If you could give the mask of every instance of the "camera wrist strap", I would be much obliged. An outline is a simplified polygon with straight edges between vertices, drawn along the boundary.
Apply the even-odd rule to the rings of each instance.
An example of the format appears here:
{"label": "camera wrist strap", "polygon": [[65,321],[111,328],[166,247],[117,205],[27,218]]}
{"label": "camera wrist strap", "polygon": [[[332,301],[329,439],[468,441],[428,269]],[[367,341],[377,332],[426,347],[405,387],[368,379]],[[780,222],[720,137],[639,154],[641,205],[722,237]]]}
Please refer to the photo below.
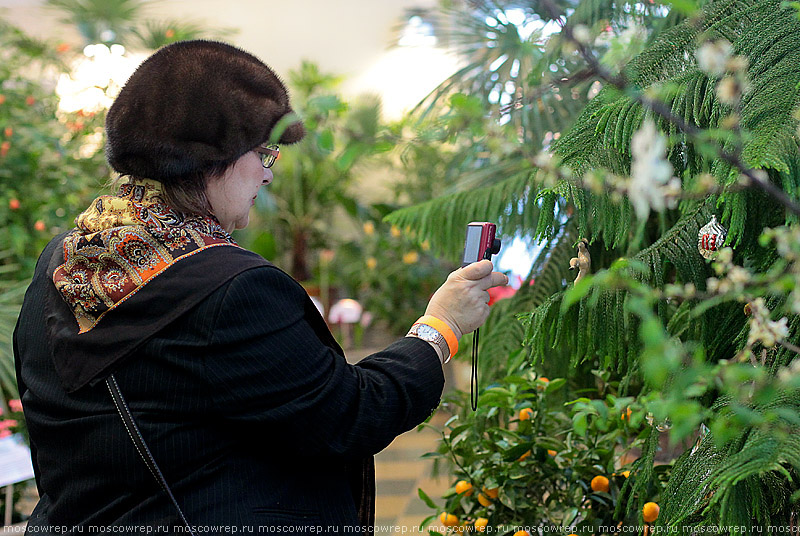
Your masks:
{"label": "camera wrist strap", "polygon": [[473,411],[477,410],[479,390],[478,389],[478,353],[479,333],[479,329],[476,329],[473,334],[472,358],[471,367],[470,394],[470,398],[471,406]]}
{"label": "camera wrist strap", "polygon": [[106,379],[106,384],[118,413],[122,420],[127,432],[140,456],[158,483],[168,496],[176,510],[187,532],[191,536],[196,536],[191,528],[167,482],[151,453],[137,425],[121,392],[113,374],[106,378]]}

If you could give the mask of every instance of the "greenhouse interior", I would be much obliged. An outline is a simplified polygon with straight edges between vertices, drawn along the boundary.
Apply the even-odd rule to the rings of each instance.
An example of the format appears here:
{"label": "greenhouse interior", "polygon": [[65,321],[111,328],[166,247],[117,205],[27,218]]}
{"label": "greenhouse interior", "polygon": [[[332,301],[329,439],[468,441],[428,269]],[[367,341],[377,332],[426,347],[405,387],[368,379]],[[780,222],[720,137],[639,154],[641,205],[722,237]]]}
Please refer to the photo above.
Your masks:
{"label": "greenhouse interior", "polygon": [[800,534],[800,2],[791,0],[304,0],[276,3],[250,0],[0,0],[0,509],[3,534],[164,533],[398,534],[535,536]]}

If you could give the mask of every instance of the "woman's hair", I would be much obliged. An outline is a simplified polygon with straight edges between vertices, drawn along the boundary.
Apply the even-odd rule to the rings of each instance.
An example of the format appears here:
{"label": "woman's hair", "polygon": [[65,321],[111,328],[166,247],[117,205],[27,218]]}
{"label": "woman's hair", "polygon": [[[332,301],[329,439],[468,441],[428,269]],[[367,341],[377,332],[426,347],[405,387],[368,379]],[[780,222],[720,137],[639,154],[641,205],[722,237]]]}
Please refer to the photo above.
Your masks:
{"label": "woman's hair", "polygon": [[[171,178],[167,180],[152,179],[161,183],[165,198],[165,202],[175,211],[185,214],[196,214],[208,217],[213,216],[213,212],[205,192],[209,181],[221,177],[229,167],[235,164],[235,162],[219,161],[214,161],[199,171]],[[111,181],[111,186],[116,187],[126,180],[139,178],[128,175],[123,175]]]}
{"label": "woman's hair", "polygon": [[234,162],[217,161],[198,172],[176,177],[162,183],[167,204],[176,211],[186,214],[197,214],[210,217],[213,213],[205,192],[209,181],[219,178]]}

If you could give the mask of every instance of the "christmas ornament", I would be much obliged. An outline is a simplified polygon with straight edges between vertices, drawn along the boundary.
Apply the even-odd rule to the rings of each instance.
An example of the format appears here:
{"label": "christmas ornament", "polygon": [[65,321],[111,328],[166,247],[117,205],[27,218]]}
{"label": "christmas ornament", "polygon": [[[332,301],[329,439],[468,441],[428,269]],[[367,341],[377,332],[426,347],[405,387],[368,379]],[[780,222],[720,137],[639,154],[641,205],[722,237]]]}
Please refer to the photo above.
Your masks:
{"label": "christmas ornament", "polygon": [[648,412],[645,417],[646,421],[650,426],[654,426],[658,432],[665,432],[670,430],[672,426],[671,421],[668,417],[662,421],[656,424],[654,415],[650,412]]}
{"label": "christmas ornament", "polygon": [[717,252],[724,242],[728,231],[718,223],[714,214],[711,221],[699,230],[698,237],[698,248],[701,255],[707,259],[711,259]]}
{"label": "christmas ornament", "polygon": [[655,425],[656,430],[660,432],[665,432],[670,430],[672,426],[671,421],[668,417],[661,422]]}
{"label": "christmas ornament", "polygon": [[569,270],[578,270],[578,274],[574,282],[576,284],[584,277],[591,272],[591,257],[587,248],[588,246],[588,240],[584,238],[579,241],[577,245],[577,256],[570,259],[570,263]]}
{"label": "christmas ornament", "polygon": [[706,435],[711,431],[705,424],[701,423],[698,435],[694,445],[691,450],[690,455],[693,455],[699,448]]}

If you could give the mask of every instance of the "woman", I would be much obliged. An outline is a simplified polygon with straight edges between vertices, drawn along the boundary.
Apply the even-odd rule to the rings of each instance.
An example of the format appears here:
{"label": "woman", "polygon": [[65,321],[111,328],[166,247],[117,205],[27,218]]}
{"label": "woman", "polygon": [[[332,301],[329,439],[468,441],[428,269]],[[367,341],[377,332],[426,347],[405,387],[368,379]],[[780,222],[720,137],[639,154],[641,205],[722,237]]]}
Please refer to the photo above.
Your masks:
{"label": "woman", "polygon": [[183,531],[178,512],[138,454],[103,382],[112,373],[187,522],[200,533],[245,530],[306,533],[352,528],[368,531],[374,519],[374,473],[371,457],[398,435],[425,420],[437,406],[443,385],[442,366],[454,351],[459,337],[483,324],[488,313],[488,288],[508,282],[487,260],[456,271],[434,295],[424,316],[405,338],[351,366],[302,287],[275,266],[236,245],[229,233],[247,225],[249,211],[260,187],[273,181],[271,167],[279,150],[268,143],[292,144],[303,138],[303,127],[292,113],[285,87],[271,70],[252,55],[220,42],[192,41],[166,46],[145,61],[128,81],[106,117],[110,166],[129,179],[116,196],[101,196],[76,219],[76,228],[54,239],[41,255],[14,334],[17,374],[27,421],[40,500],[29,522],[30,531],[63,533],[124,528],[146,532]]}

